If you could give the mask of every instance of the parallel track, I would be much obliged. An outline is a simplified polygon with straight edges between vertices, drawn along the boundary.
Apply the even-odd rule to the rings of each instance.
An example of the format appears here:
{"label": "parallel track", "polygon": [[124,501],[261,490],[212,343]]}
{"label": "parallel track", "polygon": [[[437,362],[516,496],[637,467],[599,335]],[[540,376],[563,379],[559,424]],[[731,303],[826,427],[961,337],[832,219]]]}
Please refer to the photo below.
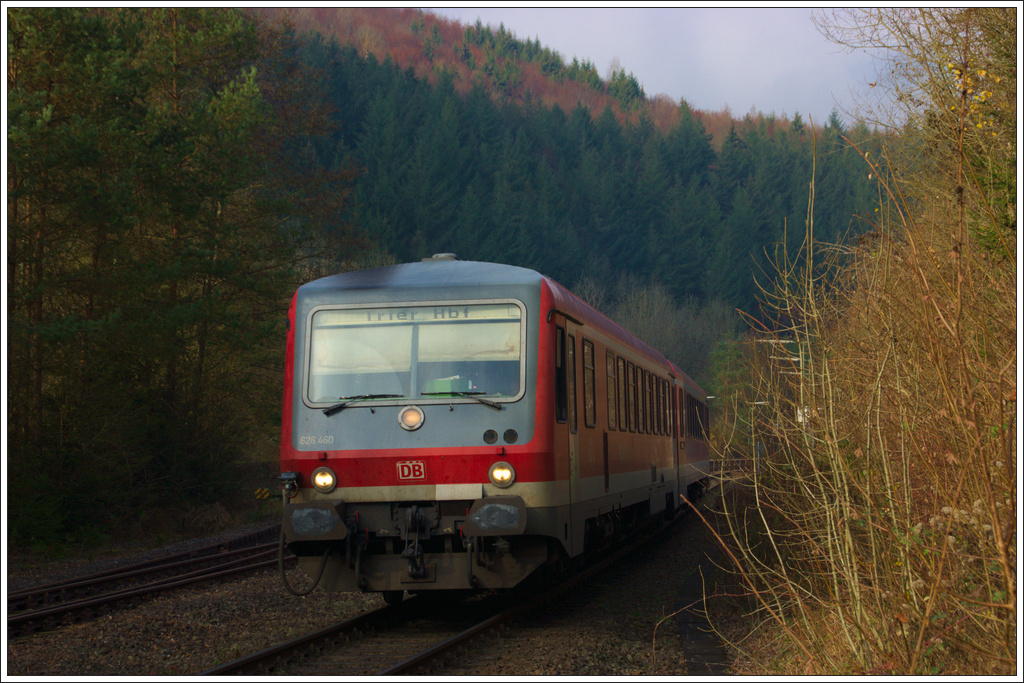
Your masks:
{"label": "parallel track", "polygon": [[275,566],[278,561],[278,543],[266,541],[279,535],[280,527],[276,526],[232,540],[97,573],[15,591],[8,594],[7,611],[8,634],[15,635],[51,628],[70,620],[84,620],[109,608],[114,604],[185,586]]}

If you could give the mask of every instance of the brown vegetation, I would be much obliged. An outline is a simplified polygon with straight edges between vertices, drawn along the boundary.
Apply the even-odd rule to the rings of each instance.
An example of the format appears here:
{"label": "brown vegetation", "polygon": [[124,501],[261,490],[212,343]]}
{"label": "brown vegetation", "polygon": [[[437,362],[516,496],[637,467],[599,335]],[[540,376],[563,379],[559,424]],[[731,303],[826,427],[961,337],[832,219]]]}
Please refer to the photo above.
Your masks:
{"label": "brown vegetation", "polygon": [[[646,115],[661,132],[668,133],[679,121],[679,102],[662,93],[649,97],[635,110],[626,112],[609,93],[607,82],[598,90],[579,80],[551,78],[538,62],[513,58],[514,64],[506,65],[507,58],[499,56],[493,68],[513,75],[506,79],[493,77],[483,67],[490,57],[480,46],[466,43],[464,34],[470,29],[459,22],[411,8],[346,7],[342,8],[263,9],[252,11],[266,16],[287,19],[300,32],[313,31],[335,39],[342,45],[352,45],[363,58],[373,55],[379,62],[388,58],[403,69],[411,69],[416,76],[434,83],[442,73],[451,77],[456,91],[466,94],[475,86],[482,87],[496,98],[521,103],[532,101],[549,108],[557,105],[567,114],[581,104],[596,117],[608,107],[615,112],[620,124],[635,123],[641,115]],[[737,120],[726,106],[722,111],[694,110],[694,114],[712,137],[712,144],[718,149]],[[784,113],[778,117],[753,111],[747,116],[755,126],[765,117],[778,126],[789,127],[792,121]]]}
{"label": "brown vegetation", "polygon": [[[888,63],[899,76],[896,103],[906,108],[902,146],[890,148],[888,171],[868,157],[865,168],[879,179],[879,203],[871,232],[854,245],[826,248],[814,242],[813,187],[805,245],[800,257],[779,256],[777,286],[764,296],[782,324],[754,335],[747,353],[752,392],[736,400],[753,406],[752,425],[735,429],[765,447],[746,506],[734,508],[731,547],[757,613],[768,625],[760,644],[774,638],[781,673],[1010,674],[1016,673],[1017,479],[1016,235],[1015,48],[1002,38],[1016,34],[1013,10],[947,10],[935,11],[883,10],[858,14],[845,30],[861,29],[873,44],[900,44],[903,50]],[[898,96],[913,91],[915,104]]]}

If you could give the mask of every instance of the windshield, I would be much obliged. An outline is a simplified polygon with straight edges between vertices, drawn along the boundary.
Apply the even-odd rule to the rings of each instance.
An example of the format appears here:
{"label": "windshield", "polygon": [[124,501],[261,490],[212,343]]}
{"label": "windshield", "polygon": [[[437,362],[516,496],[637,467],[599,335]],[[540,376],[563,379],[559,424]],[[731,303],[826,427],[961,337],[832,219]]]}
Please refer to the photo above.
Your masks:
{"label": "windshield", "polygon": [[306,397],[311,404],[329,404],[351,397],[428,400],[463,396],[516,399],[521,391],[522,378],[523,308],[516,302],[488,302],[366,308],[324,308],[314,312],[311,322]]}

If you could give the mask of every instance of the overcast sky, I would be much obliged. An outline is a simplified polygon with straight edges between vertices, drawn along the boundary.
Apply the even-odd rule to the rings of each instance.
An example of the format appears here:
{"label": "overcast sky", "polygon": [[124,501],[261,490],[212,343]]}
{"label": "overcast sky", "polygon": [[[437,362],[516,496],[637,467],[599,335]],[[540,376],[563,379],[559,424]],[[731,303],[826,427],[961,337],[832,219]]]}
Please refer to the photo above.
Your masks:
{"label": "overcast sky", "polygon": [[863,53],[850,54],[825,40],[812,23],[812,9],[772,8],[656,8],[432,7],[427,10],[467,25],[479,20],[496,28],[502,23],[521,40],[538,39],[541,44],[561,54],[568,63],[575,57],[592,62],[603,79],[608,76],[610,66],[616,63],[640,82],[649,98],[662,93],[677,101],[683,97],[694,108],[717,112],[728,106],[734,116],[741,117],[753,108],[767,114],[812,116],[816,123],[824,123],[834,106],[848,123],[854,120],[852,91],[863,91],[875,78],[871,58]]}

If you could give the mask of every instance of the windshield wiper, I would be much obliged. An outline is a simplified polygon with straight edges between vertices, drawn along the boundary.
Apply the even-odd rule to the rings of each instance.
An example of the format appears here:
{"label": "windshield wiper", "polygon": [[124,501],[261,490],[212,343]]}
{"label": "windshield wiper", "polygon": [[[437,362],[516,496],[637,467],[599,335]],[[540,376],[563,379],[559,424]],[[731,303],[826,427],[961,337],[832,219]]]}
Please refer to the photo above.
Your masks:
{"label": "windshield wiper", "polygon": [[445,391],[443,392],[420,392],[424,396],[445,396],[466,397],[471,398],[483,404],[499,410],[503,409],[501,405],[491,400],[479,397],[486,392],[481,391],[477,392],[457,391]]}
{"label": "windshield wiper", "polygon": [[402,394],[364,394],[362,395],[338,397],[344,402],[323,409],[323,414],[328,416],[340,411],[352,403],[364,400],[386,398],[401,398]]}

